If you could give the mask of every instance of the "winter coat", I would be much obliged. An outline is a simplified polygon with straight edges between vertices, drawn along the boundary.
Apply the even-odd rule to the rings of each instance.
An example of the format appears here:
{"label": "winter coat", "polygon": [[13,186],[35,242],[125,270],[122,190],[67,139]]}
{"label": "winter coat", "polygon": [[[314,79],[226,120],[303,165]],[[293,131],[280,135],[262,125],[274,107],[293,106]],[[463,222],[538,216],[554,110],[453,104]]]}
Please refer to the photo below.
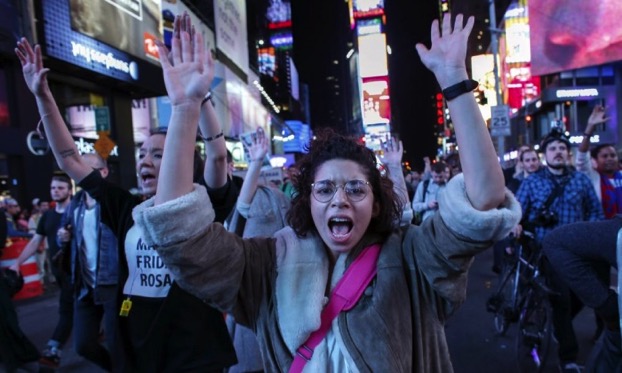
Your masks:
{"label": "winter coat", "polygon": [[[331,277],[329,252],[318,235],[310,233],[305,237],[298,237],[288,226],[269,238],[243,239],[226,231],[219,223],[211,223],[214,215],[208,206],[208,196],[198,184],[191,193],[155,207],[151,199],[136,207],[133,213],[136,224],[140,226],[149,245],[154,245],[182,288],[220,309],[233,314],[237,322],[247,326],[256,332],[264,359],[265,370],[271,372],[288,371],[296,350],[320,324],[320,314],[325,303],[327,284],[334,284],[361,250],[361,245],[338,257]],[[459,175],[449,183],[441,198],[440,212],[420,226],[409,226],[382,240],[383,245],[377,264],[377,274],[354,308],[339,315],[332,326],[339,350],[343,355],[350,370],[365,372],[453,372],[444,330],[445,321],[464,301],[466,294],[467,272],[476,254],[491,246],[493,241],[505,237],[520,219],[520,207],[509,191],[502,207],[486,211],[478,211],[472,207],[466,195],[463,177]],[[304,372],[324,371],[329,361],[325,339],[316,349]],[[374,237],[364,237],[365,244],[374,243]]]}

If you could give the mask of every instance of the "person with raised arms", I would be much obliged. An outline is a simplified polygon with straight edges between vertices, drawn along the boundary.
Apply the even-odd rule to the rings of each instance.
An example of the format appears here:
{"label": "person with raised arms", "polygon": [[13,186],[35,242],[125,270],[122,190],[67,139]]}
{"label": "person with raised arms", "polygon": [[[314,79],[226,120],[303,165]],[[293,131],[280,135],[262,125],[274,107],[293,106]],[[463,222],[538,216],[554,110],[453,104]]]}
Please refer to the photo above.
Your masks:
{"label": "person with raised arms", "polygon": [[[464,27],[463,15],[456,16],[453,28],[450,15],[445,15],[440,32],[438,20],[432,23],[432,46],[416,45],[422,61],[435,75],[446,97],[457,135],[463,172],[451,180],[439,203],[439,211],[422,225],[396,228],[402,207],[389,177],[378,169],[375,154],[355,141],[329,130],[317,132],[307,154],[299,163],[300,174],[294,179],[296,191],[288,217],[288,226],[269,237],[242,239],[213,221],[214,212],[208,207],[209,197],[201,186],[193,185],[191,166],[193,134],[200,113],[198,105],[209,87],[201,77],[207,68],[206,53],[201,45],[182,32],[181,43],[172,45],[172,59],[167,59],[168,51],[159,45],[167,90],[172,104],[172,117],[156,195],[134,209],[136,224],[144,231],[146,243],[156,249],[181,286],[206,302],[232,314],[238,322],[252,329],[257,335],[266,371],[306,371],[449,372],[453,370],[444,331],[444,323],[465,299],[468,270],[476,254],[490,247],[493,241],[505,237],[520,218],[520,209],[512,194],[505,190],[503,176],[487,129],[471,91],[475,84],[468,79],[465,63],[467,40],[475,21],[470,17]],[[191,219],[191,224],[179,222],[179,215]]]}
{"label": "person with raised arms", "polygon": [[[221,313],[179,287],[174,276],[151,245],[146,242],[143,228],[135,224],[132,209],[143,200],[104,180],[99,173],[88,165],[79,154],[46,81],[49,69],[43,67],[40,46],[32,47],[24,37],[18,42],[16,53],[20,60],[27,85],[35,97],[50,146],[60,167],[100,204],[101,221],[114,231],[119,243],[119,349],[111,353],[120,356],[121,371],[134,372],[170,372],[187,371],[218,372],[235,363],[236,357]],[[226,177],[226,150],[221,130],[211,105],[202,99],[197,104],[193,135],[195,139],[199,123],[206,146],[207,159],[204,177],[213,200],[222,200],[229,188]],[[161,174],[161,164],[168,135],[164,132],[156,132],[141,145],[137,167],[142,193],[147,197],[156,195],[159,179],[167,176]],[[191,33],[197,44],[202,44],[202,36],[191,27],[189,14],[176,17],[172,42],[174,51],[178,51],[182,36],[187,39]],[[193,76],[198,80],[188,86],[210,87],[214,73],[212,60],[207,55],[202,74]],[[172,118],[174,124],[191,118],[175,111]],[[193,142],[188,145],[193,154],[189,161],[191,170],[195,170],[194,153],[195,146]],[[175,217],[190,226],[194,215]],[[212,205],[207,204],[196,208],[212,210]],[[172,126],[173,136],[177,137],[176,126]],[[175,79],[170,73],[167,78]]]}

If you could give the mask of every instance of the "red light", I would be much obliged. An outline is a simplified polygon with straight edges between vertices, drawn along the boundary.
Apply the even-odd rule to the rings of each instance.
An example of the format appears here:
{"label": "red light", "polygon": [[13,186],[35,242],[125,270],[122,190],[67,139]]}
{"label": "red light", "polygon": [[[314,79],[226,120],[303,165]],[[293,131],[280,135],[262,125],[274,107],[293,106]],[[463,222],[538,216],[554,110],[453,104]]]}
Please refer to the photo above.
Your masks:
{"label": "red light", "polygon": [[439,101],[443,99],[443,97],[442,93],[437,93],[436,96],[436,100],[440,100]]}

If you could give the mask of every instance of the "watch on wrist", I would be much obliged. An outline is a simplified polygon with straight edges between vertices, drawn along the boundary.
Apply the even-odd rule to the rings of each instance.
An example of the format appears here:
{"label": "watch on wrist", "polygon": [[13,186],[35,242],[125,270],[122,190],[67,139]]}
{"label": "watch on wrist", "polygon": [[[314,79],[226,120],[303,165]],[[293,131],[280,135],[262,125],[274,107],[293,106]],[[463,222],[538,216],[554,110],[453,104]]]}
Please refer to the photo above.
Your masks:
{"label": "watch on wrist", "polygon": [[467,79],[446,88],[441,91],[446,100],[449,101],[456,98],[461,95],[466,93],[471,92],[476,89],[479,85],[477,81],[471,79]]}

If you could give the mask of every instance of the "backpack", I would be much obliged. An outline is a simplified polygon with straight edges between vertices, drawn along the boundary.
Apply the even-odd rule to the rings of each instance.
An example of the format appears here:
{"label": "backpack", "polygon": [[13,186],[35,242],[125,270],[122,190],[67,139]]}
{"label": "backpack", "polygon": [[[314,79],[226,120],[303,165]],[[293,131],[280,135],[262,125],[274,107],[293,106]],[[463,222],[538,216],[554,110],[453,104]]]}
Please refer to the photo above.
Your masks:
{"label": "backpack", "polygon": [[[423,213],[421,212],[415,212],[414,215],[413,220],[413,224],[418,225],[422,224],[422,219]],[[425,201],[425,196],[427,192],[430,182],[431,179],[427,179],[423,181],[423,193],[422,193],[424,201]]]}

